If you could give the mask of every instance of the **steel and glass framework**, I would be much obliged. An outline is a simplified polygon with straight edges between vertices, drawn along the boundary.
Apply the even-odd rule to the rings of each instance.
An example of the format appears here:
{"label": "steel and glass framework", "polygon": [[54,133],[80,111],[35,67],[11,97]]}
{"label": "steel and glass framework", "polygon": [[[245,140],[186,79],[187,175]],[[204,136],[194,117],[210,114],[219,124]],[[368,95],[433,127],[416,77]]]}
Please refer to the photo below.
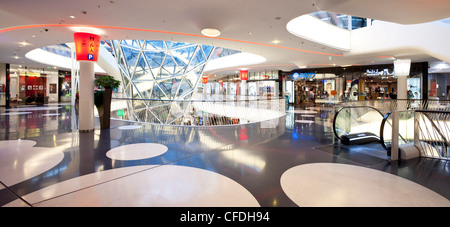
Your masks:
{"label": "steel and glass framework", "polygon": [[151,40],[112,40],[107,42],[109,43],[116,58],[122,78],[122,83],[124,92],[130,100],[128,104],[128,112],[132,120],[165,124],[169,124],[182,117],[189,107],[184,101],[190,99],[195,91],[199,82],[204,68],[214,50],[213,46],[180,42],[161,41]]}

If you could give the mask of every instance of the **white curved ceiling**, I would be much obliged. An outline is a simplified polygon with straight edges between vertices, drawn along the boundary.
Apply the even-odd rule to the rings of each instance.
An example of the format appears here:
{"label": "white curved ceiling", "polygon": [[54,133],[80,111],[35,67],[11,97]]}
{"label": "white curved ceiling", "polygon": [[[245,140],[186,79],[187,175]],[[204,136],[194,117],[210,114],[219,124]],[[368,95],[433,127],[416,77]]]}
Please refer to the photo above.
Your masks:
{"label": "white curved ceiling", "polygon": [[[267,61],[257,66],[259,70],[292,70],[303,64],[317,65],[332,64],[338,65],[386,63],[387,59],[381,59],[374,55],[345,57],[342,50],[328,47],[293,35],[287,31],[286,24],[296,17],[320,10],[336,12],[406,24],[426,22],[450,17],[450,1],[446,0],[425,1],[413,0],[301,0],[285,0],[281,1],[265,0],[228,1],[216,0],[167,0],[83,0],[71,1],[49,0],[2,0],[0,4],[0,62],[41,66],[37,63],[28,60],[23,56],[34,48],[73,41],[73,31],[69,28],[75,25],[94,27],[103,31],[102,39],[149,39],[203,43],[238,50],[263,56]],[[200,31],[205,28],[215,28],[220,30],[221,36],[214,38],[202,36]],[[428,60],[429,56],[412,56],[413,61]],[[25,46],[18,42],[26,42],[30,44]],[[276,45],[274,40],[280,40]],[[15,54],[20,58],[14,59]]]}

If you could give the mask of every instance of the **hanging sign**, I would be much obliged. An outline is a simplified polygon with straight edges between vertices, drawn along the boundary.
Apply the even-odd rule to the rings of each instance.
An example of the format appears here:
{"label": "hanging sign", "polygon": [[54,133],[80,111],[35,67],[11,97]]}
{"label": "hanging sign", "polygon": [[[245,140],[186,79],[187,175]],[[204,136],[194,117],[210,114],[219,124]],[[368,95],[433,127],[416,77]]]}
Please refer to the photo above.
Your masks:
{"label": "hanging sign", "polygon": [[202,77],[202,82],[203,84],[207,84],[208,80],[208,77]]}
{"label": "hanging sign", "polygon": [[248,79],[248,70],[241,70],[240,73],[240,77],[241,81],[247,81]]}
{"label": "hanging sign", "polygon": [[100,43],[100,36],[98,35],[87,33],[77,32],[79,33],[74,33],[74,37],[76,50],[76,57],[77,61],[90,61],[97,62],[98,58],[99,49]]}

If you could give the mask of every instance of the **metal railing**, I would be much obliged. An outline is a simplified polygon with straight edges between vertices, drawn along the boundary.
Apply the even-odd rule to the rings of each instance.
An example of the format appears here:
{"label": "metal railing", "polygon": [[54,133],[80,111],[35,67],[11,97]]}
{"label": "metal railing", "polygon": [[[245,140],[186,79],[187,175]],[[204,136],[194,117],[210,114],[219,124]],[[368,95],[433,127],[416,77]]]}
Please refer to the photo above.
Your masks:
{"label": "metal railing", "polygon": [[420,151],[420,155],[426,157],[442,159],[446,160],[450,160],[450,111],[419,110],[416,110],[414,116],[414,144]]}
{"label": "metal railing", "polygon": [[351,106],[368,106],[376,108],[384,114],[394,111],[411,110],[440,110],[444,111],[446,110],[450,110],[450,100],[442,100],[420,99],[382,99],[380,100],[364,100],[343,102],[335,106],[339,108]]}
{"label": "metal railing", "polygon": [[220,125],[231,125],[258,122],[279,118],[285,115],[285,102],[284,98],[272,97],[250,96],[221,95],[198,97],[202,99],[184,100],[167,100],[145,99],[121,98],[117,97],[113,98],[111,106],[111,118],[139,122],[153,123],[167,125],[215,126]]}
{"label": "metal railing", "polygon": [[[396,154],[390,157],[395,160],[398,153],[398,146],[405,144],[413,144],[419,151],[421,157],[437,158],[446,160],[450,159],[450,104],[448,100],[364,100],[362,101],[346,102],[336,106],[335,118],[333,124],[333,129],[337,138],[343,142],[342,137],[344,135],[361,134],[370,132],[375,136],[379,136],[379,141],[389,154]],[[380,119],[379,115],[383,116],[381,123],[377,123]],[[379,127],[379,133],[375,132]]]}

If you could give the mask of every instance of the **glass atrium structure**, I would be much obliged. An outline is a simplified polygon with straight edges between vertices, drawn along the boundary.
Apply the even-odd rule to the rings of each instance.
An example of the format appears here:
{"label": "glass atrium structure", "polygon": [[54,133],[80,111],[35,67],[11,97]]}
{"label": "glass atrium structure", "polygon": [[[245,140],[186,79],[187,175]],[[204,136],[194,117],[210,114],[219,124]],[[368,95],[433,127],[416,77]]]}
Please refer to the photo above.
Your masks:
{"label": "glass atrium structure", "polygon": [[133,120],[165,124],[169,124],[181,118],[189,106],[187,100],[190,100],[199,82],[204,68],[214,50],[214,46],[179,42],[144,40],[114,40],[106,42],[111,46],[112,52],[116,58],[122,78],[124,92],[129,99],[128,106],[129,115]]}

